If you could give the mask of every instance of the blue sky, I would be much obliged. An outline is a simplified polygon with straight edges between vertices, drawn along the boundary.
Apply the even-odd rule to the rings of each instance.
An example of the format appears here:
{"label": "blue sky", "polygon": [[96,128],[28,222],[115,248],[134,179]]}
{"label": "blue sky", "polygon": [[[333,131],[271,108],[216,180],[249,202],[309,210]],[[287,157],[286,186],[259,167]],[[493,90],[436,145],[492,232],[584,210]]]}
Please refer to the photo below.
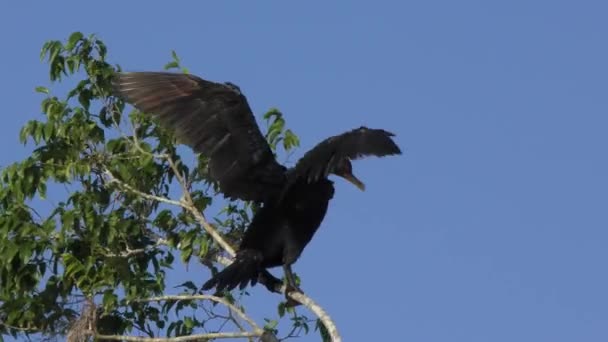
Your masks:
{"label": "blue sky", "polygon": [[[36,85],[48,85],[47,67],[38,60],[41,45],[48,39],[64,39],[74,30],[98,34],[109,46],[109,59],[129,70],[159,70],[169,59],[174,48],[192,73],[217,81],[232,81],[240,86],[258,117],[270,107],[279,107],[303,143],[297,157],[325,137],[362,125],[394,131],[405,154],[401,157],[357,161],[354,172],[368,185],[365,193],[338,179],[337,192],[323,225],[294,268],[304,279],[303,289],[330,312],[346,341],[606,341],[608,337],[608,274],[606,270],[608,231],[608,95],[607,3],[599,1],[466,1],[370,2],[185,2],[179,5],[108,1],[93,6],[76,1],[0,4],[0,93],[3,99],[3,123],[0,127],[1,166],[24,157],[30,149],[18,144],[18,130],[27,120],[39,117],[40,96],[32,91]],[[246,301],[257,317],[275,314],[278,299],[256,286]],[[180,272],[174,276],[206,281],[207,275]],[[300,340],[317,340],[315,335]]]}

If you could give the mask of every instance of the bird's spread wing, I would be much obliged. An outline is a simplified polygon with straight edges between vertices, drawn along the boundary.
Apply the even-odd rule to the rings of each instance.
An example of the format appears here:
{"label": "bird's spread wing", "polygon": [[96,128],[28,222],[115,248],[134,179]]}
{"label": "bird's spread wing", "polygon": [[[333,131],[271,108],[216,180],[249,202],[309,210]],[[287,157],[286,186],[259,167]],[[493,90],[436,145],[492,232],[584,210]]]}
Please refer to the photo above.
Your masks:
{"label": "bird's spread wing", "polygon": [[369,156],[374,156],[381,157],[389,155],[401,154],[401,151],[392,138],[393,134],[381,129],[370,129],[366,127],[361,127],[326,139],[307,152],[297,163],[295,167],[291,172],[292,178],[306,178],[308,182],[312,182],[326,176],[333,171],[340,160],[347,158],[351,160]]}
{"label": "bird's spread wing", "polygon": [[149,114],[158,119],[161,125],[174,131],[180,142],[189,146],[195,151],[209,158],[209,167],[210,177],[219,183],[220,189],[226,197],[263,202],[282,185],[284,167],[277,163],[269,146],[261,133],[245,97],[236,86],[228,83],[224,84],[207,81],[193,75],[163,72],[131,72],[116,74],[113,83],[115,94],[141,111]]}

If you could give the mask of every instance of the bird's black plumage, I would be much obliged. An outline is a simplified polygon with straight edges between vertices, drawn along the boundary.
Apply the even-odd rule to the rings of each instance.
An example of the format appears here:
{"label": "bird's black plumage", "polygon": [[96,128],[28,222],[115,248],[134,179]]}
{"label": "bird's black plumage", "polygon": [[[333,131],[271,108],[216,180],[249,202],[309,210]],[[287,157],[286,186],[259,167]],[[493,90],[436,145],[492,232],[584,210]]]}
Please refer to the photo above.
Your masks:
{"label": "bird's black plumage", "polygon": [[209,157],[209,166],[210,176],[219,183],[220,189],[227,198],[266,202],[272,194],[280,192],[285,168],[276,161],[271,150],[259,129],[246,99],[234,85],[210,82],[191,75],[161,72],[119,73],[114,81],[115,93],[143,112],[151,114],[164,126],[173,129],[180,141],[189,146],[195,151]]}
{"label": "bird's black plumage", "polygon": [[174,130],[178,138],[195,151],[209,158],[210,177],[219,183],[220,189],[226,197],[263,203],[245,233],[234,262],[203,285],[203,289],[230,290],[238,286],[243,289],[250,282],[254,284],[265,269],[283,265],[290,288],[295,286],[291,268],[322,222],[334,192],[333,183],[327,178],[331,174],[339,175],[363,189],[364,185],[352,173],[351,160],[367,156],[383,156],[401,154],[400,149],[391,138],[393,134],[384,130],[361,127],[324,140],[304,155],[293,168],[288,169],[278,163],[264,137],[261,133],[246,99],[238,87],[229,83],[224,84],[207,81],[192,75],[161,72],[118,73],[113,82],[115,94],[142,111],[156,117],[162,125]]}

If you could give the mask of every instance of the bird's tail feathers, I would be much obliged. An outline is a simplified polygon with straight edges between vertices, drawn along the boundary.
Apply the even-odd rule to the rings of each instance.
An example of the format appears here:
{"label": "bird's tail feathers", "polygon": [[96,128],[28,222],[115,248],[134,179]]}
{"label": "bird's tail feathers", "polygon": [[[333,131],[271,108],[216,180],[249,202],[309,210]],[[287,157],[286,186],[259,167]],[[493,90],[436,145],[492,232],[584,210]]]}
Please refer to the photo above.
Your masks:
{"label": "bird's tail feathers", "polygon": [[250,282],[253,287],[257,282],[259,273],[262,269],[261,265],[262,257],[261,253],[259,251],[249,250],[243,250],[238,252],[234,262],[215,275],[202,286],[202,290],[208,290],[215,287],[218,293],[224,290],[230,291],[238,286],[242,291]]}

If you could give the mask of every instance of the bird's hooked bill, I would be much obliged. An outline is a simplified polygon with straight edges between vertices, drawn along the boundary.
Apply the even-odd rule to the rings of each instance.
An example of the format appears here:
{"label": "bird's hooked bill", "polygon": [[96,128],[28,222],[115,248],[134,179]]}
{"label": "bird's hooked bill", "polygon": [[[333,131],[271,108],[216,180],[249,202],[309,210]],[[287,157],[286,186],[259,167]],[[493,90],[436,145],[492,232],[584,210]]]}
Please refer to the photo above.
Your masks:
{"label": "bird's hooked bill", "polygon": [[351,173],[347,173],[349,174],[341,174],[340,176],[350,182],[357,187],[362,191],[365,191],[365,184],[355,176]]}

